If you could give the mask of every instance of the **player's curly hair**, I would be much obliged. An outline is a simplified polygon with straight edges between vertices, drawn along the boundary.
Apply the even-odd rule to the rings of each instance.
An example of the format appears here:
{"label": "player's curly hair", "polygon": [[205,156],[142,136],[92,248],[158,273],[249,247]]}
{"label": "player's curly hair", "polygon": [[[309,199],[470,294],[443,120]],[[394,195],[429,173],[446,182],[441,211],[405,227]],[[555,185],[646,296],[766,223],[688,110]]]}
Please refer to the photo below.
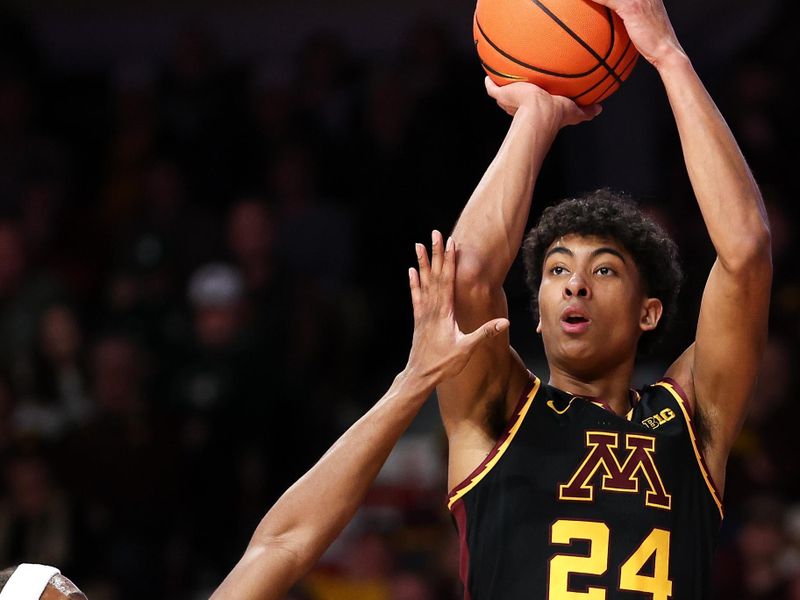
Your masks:
{"label": "player's curly hair", "polygon": [[660,299],[664,309],[657,329],[641,337],[639,351],[649,351],[667,329],[675,312],[678,295],[683,278],[676,245],[663,228],[643,212],[632,198],[626,194],[603,188],[577,198],[567,199],[545,209],[538,223],[527,235],[523,244],[523,258],[526,282],[532,294],[533,312],[537,320],[539,316],[538,293],[542,278],[544,257],[547,250],[554,241],[560,237],[571,234],[606,237],[614,240],[623,246],[632,256],[641,275],[647,296]]}

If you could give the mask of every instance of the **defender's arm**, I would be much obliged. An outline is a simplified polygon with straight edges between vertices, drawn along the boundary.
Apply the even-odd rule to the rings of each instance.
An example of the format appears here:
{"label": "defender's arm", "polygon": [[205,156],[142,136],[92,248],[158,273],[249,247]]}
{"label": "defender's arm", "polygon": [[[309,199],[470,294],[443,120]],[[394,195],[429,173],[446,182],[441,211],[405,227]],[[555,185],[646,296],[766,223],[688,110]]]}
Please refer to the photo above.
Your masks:
{"label": "defender's arm", "polygon": [[509,324],[505,319],[492,320],[466,336],[461,332],[453,317],[453,281],[455,274],[455,246],[450,242],[444,256],[429,262],[424,246],[418,244],[419,272],[410,270],[410,283],[414,317],[414,335],[408,362],[384,396],[333,445],[313,468],[288,489],[262,519],[241,559],[213,594],[210,600],[280,600],[290,586],[307,572],[352,517],[394,446],[438,383],[456,374],[462,369],[477,346],[506,330]]}

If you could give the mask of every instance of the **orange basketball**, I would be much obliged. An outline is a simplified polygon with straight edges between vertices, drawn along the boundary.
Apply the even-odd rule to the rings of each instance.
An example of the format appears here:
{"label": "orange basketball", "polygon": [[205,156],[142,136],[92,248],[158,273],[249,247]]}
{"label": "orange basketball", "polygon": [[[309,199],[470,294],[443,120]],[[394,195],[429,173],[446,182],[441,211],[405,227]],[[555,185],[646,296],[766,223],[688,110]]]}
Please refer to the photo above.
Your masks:
{"label": "orange basketball", "polygon": [[552,94],[566,96],[582,106],[603,101],[618,89],[632,71],[639,55],[629,37],[621,19],[611,10],[589,0],[477,0],[473,26],[474,38],[478,55],[486,72],[495,83],[502,85],[517,81],[527,81],[542,87]]}

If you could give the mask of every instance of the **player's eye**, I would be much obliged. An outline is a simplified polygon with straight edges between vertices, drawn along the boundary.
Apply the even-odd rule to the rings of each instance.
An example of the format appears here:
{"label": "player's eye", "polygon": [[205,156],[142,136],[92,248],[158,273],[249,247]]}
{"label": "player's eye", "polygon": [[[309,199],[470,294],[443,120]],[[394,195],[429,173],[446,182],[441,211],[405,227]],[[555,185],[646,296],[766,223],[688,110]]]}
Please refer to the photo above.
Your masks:
{"label": "player's eye", "polygon": [[567,271],[564,266],[556,265],[556,266],[550,268],[550,273],[554,275],[560,275],[566,273]]}
{"label": "player's eye", "polygon": [[614,270],[609,267],[605,266],[596,268],[595,273],[602,276],[608,276],[614,274]]}

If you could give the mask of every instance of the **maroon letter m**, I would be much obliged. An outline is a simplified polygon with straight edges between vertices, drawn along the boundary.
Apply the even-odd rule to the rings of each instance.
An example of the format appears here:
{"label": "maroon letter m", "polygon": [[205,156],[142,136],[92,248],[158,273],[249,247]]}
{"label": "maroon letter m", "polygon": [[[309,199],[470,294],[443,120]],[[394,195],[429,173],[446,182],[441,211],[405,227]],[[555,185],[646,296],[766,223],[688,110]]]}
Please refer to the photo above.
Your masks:
{"label": "maroon letter m", "polygon": [[599,469],[603,473],[601,489],[612,492],[631,493],[639,493],[640,476],[643,476],[647,484],[645,499],[645,505],[665,509],[671,509],[671,497],[665,489],[654,460],[655,450],[655,437],[635,434],[625,434],[625,448],[627,452],[624,463],[620,463],[614,451],[619,447],[619,434],[612,432],[596,432],[588,431],[586,435],[586,443],[590,452],[568,483],[559,485],[559,499],[570,501],[582,501],[589,502],[594,499],[594,485],[592,481]]}

